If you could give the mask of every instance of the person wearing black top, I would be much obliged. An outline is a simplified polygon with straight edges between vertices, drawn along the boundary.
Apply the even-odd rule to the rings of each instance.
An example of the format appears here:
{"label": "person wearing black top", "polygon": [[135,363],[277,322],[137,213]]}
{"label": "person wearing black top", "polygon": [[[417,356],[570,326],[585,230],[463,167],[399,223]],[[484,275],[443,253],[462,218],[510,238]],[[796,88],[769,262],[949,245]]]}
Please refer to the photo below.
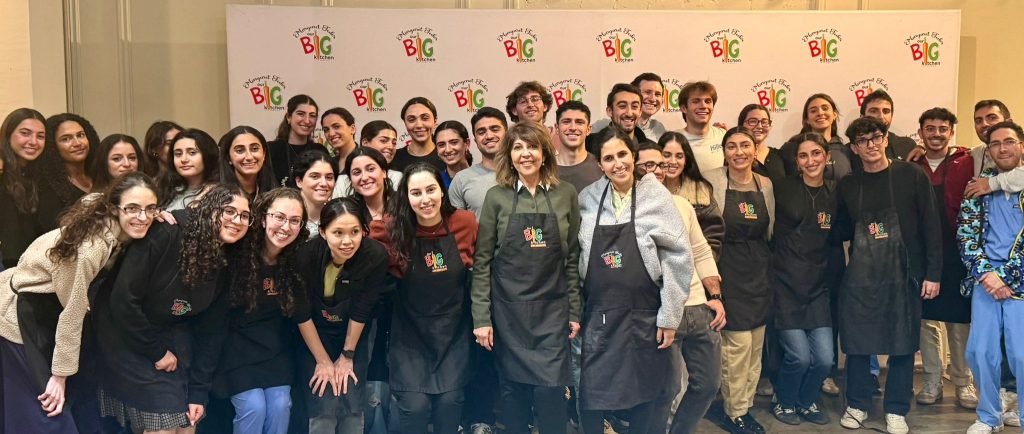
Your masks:
{"label": "person wearing black top", "polygon": [[312,239],[300,248],[298,264],[302,278],[306,285],[311,317],[326,354],[314,354],[303,352],[299,359],[300,379],[313,377],[319,372],[329,372],[329,365],[333,366],[335,378],[340,382],[340,394],[320,396],[306,393],[310,434],[363,433],[363,414],[366,403],[365,380],[369,362],[368,339],[364,339],[365,325],[369,320],[385,278],[388,256],[384,246],[368,237],[368,222],[358,204],[352,198],[337,198],[328,202],[321,213],[320,236]]}
{"label": "person wearing black top", "polygon": [[[255,200],[260,193],[268,191],[279,185],[275,183],[273,165],[268,159],[269,149],[264,137],[259,131],[252,127],[243,125],[235,127],[223,135],[217,145],[220,151],[219,163],[221,183],[228,185],[237,185],[246,193],[250,200]],[[293,166],[296,161],[290,161]]]}
{"label": "person wearing black top", "polygon": [[292,97],[288,100],[286,113],[278,128],[276,139],[268,143],[271,166],[273,170],[275,185],[294,187],[294,181],[290,177],[293,164],[303,152],[319,145],[311,140],[318,118],[318,105],[309,95],[300,94]]}
{"label": "person wearing black top", "polygon": [[210,389],[212,376],[221,354],[228,307],[224,294],[226,245],[236,243],[246,234],[251,218],[248,201],[241,189],[218,186],[206,194],[195,207],[172,213],[178,225],[155,224],[144,239],[133,242],[125,252],[121,267],[110,289],[97,294],[97,302],[91,304],[95,318],[101,362],[100,377],[100,415],[115,417],[120,424],[137,432],[146,430],[188,432],[203,416]]}
{"label": "person wearing black top", "polygon": [[43,233],[37,222],[36,215],[39,200],[38,183],[27,175],[26,167],[39,157],[45,146],[45,119],[38,111],[28,108],[19,108],[7,115],[0,127],[0,203],[5,205],[0,207],[0,252],[3,268],[14,267],[22,254],[37,237]]}
{"label": "person wearing black top", "polygon": [[446,166],[437,153],[435,144],[433,140],[433,133],[436,125],[437,111],[435,106],[429,99],[422,97],[414,97],[406,102],[401,111],[401,116],[410,138],[407,145],[397,150],[391,164],[390,169],[401,172],[414,162],[425,162],[433,165],[441,171],[445,170]]}
{"label": "person wearing black top", "polygon": [[[890,95],[884,89],[878,89],[864,97],[860,107],[860,115],[874,118],[882,122],[887,128],[891,127],[894,111],[894,102]],[[908,156],[917,146],[916,142],[911,138],[897,135],[890,130],[887,135],[887,139],[889,144],[886,149],[886,156],[891,159],[903,161],[908,161]],[[855,158],[853,163],[858,164]]]}
{"label": "person wearing black top", "polygon": [[31,171],[39,187],[39,208],[37,217],[43,231],[48,231],[57,228],[60,214],[94,188],[88,169],[94,159],[100,140],[96,131],[88,121],[80,116],[70,113],[63,113],[49,117],[46,122],[47,135],[46,146]]}
{"label": "person wearing black top", "polygon": [[780,180],[786,176],[785,165],[779,151],[766,143],[767,136],[771,130],[772,124],[770,113],[767,107],[757,104],[749,104],[741,110],[738,121],[738,125],[746,126],[754,135],[756,150],[756,160],[752,171],[770,179],[774,182]]}
{"label": "person wearing black top", "polygon": [[[818,93],[809,96],[803,107],[803,113],[801,133],[810,132],[818,133],[824,137],[829,147],[831,160],[826,168],[825,177],[838,182],[852,171],[852,162],[853,156],[849,148],[845,146],[838,131],[838,119],[839,113],[834,100],[828,94]],[[779,148],[784,161],[787,175],[794,175],[797,171],[795,156],[795,149],[798,144],[788,141]]]}
{"label": "person wearing black top", "polygon": [[851,240],[849,264],[839,292],[839,317],[841,342],[846,356],[848,406],[840,424],[851,429],[859,428],[866,418],[874,389],[869,370],[869,354],[889,354],[884,403],[888,432],[898,434],[908,432],[905,419],[912,397],[914,354],[918,351],[923,299],[931,299],[938,295],[942,269],[941,228],[930,181],[918,166],[886,158],[887,129],[884,123],[872,118],[858,118],[846,130],[854,152],[863,164],[864,172],[855,172],[840,181],[837,217],[833,230],[840,240]]}

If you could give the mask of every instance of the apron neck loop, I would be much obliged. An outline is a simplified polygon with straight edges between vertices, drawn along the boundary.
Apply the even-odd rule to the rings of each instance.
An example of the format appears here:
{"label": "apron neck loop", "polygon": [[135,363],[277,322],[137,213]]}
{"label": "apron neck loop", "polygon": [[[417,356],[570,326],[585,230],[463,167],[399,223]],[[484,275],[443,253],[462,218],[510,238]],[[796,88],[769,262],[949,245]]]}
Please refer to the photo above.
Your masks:
{"label": "apron neck loop", "polygon": [[[603,213],[603,204],[610,190],[614,189],[610,180],[603,192],[597,208],[597,215],[595,223],[595,228],[600,226],[601,216]],[[635,221],[636,201],[636,188],[637,182],[634,177],[630,192],[631,197],[630,222]]]}

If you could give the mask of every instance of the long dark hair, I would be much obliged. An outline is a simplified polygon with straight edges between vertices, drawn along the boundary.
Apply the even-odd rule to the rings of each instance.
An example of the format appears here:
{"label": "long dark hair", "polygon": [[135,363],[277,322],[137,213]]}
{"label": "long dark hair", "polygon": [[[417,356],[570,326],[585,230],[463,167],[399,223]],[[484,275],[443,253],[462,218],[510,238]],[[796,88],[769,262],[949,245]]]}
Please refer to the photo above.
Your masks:
{"label": "long dark hair", "polygon": [[345,173],[351,182],[352,194],[348,195],[355,200],[364,214],[365,220],[370,221],[372,218],[369,213],[365,198],[355,192],[354,183],[351,178],[352,163],[354,159],[361,156],[365,156],[374,160],[383,172],[383,202],[386,209],[393,190],[393,186],[388,175],[389,166],[384,156],[380,152],[375,149],[367,147],[359,147],[347,156],[345,162]]}
{"label": "long dark hair", "polygon": [[233,166],[231,165],[230,154],[230,149],[233,142],[237,137],[243,134],[250,134],[256,137],[263,151],[263,161],[256,178],[256,183],[258,191],[263,192],[271,190],[275,187],[275,183],[270,151],[264,136],[257,130],[250,126],[243,125],[234,127],[222,136],[218,144],[220,152],[219,161],[220,181],[222,184],[235,185],[240,185]]}
{"label": "long dark hair", "polygon": [[158,183],[161,189],[160,196],[162,200],[161,206],[165,206],[172,201],[177,194],[187,189],[189,183],[179,174],[174,166],[174,160],[173,151],[178,142],[183,139],[192,139],[200,152],[203,162],[202,184],[206,186],[217,182],[219,177],[218,152],[217,144],[209,134],[202,130],[190,128],[179,132],[172,141],[170,148],[170,154],[163,173]]}
{"label": "long dark hair", "polygon": [[36,182],[33,178],[26,176],[26,168],[29,162],[24,162],[15,153],[10,144],[10,139],[19,125],[27,119],[34,119],[44,124],[46,120],[42,114],[32,108],[19,108],[9,113],[0,126],[0,159],[3,163],[4,170],[0,178],[0,186],[12,197],[13,201],[19,212],[27,214],[34,213],[38,205],[38,190]]}
{"label": "long dark hair", "polygon": [[157,195],[156,185],[150,177],[140,172],[126,174],[116,179],[99,197],[78,201],[64,213],[60,220],[61,232],[59,237],[55,244],[47,253],[50,260],[55,263],[65,262],[70,263],[76,260],[80,246],[88,240],[102,233],[112,224],[118,225],[116,220],[112,223],[110,219],[115,219],[120,209],[121,196],[127,191],[136,187],[146,188]]}
{"label": "long dark hair", "polygon": [[225,206],[229,205],[235,196],[247,199],[246,193],[237,186],[218,185],[210,190],[198,201],[196,206],[186,208],[190,218],[182,226],[183,237],[181,254],[178,261],[182,281],[186,287],[193,287],[211,278],[217,270],[228,264],[219,232],[222,224],[221,215]]}
{"label": "long dark hair", "polygon": [[835,116],[831,126],[831,137],[838,137],[838,123],[839,113],[838,108],[834,100],[828,95],[824,93],[815,93],[806,99],[801,116],[802,127],[800,133],[812,131],[807,119],[807,112],[812,100],[819,98],[825,100],[830,104]]}
{"label": "long dark hair", "polygon": [[87,154],[83,166],[87,171],[96,157],[96,150],[99,144],[100,140],[95,129],[89,121],[79,115],[71,113],[63,113],[49,117],[46,121],[46,144],[41,155],[32,166],[32,174],[38,183],[46,183],[61,202],[69,205],[82,195],[70,181],[65,163],[61,157],[57,144],[56,134],[59,127],[66,122],[73,122],[78,124],[83,130],[89,143]]}
{"label": "long dark hair", "polygon": [[410,204],[408,196],[408,183],[410,178],[417,173],[426,172],[433,176],[442,192],[442,197],[439,209],[443,219],[447,219],[455,212],[455,208],[450,202],[447,189],[444,185],[440,171],[433,165],[422,162],[416,162],[405,169],[394,198],[388,202],[387,208],[391,218],[387,225],[387,232],[393,249],[397,254],[402,263],[408,260],[416,235],[418,224],[417,217]]}
{"label": "long dark hair", "polygon": [[397,131],[394,126],[386,121],[380,120],[373,120],[364,125],[360,132],[360,147],[363,140],[370,141],[378,135],[381,131],[388,130],[395,132],[397,137]]}
{"label": "long dark hair", "polygon": [[[253,224],[246,236],[241,242],[242,246],[231,255],[232,271],[229,287],[229,299],[233,307],[244,307],[249,313],[256,309],[258,296],[266,290],[259,280],[260,271],[263,264],[261,255],[266,239],[266,213],[277,199],[289,199],[297,201],[303,209],[302,216],[304,222],[308,219],[300,194],[295,189],[280,187],[260,194],[255,201],[252,208]],[[277,258],[277,271],[275,275],[275,287],[280,293],[280,305],[283,312],[289,316],[293,313],[296,294],[302,294],[303,282],[297,270],[297,255],[298,247],[309,235],[304,223],[298,229],[298,233],[295,240],[283,249]]]}
{"label": "long dark hair", "polygon": [[680,175],[705,187],[710,192],[714,188],[702,175],[697,164],[692,148],[685,136],[679,132],[671,131],[663,134],[658,141],[658,146],[663,150],[668,143],[673,141],[680,144],[685,157],[685,161]]}
{"label": "long dark hair", "polygon": [[140,146],[136,139],[131,136],[122,134],[111,134],[106,137],[96,146],[95,155],[90,166],[87,169],[93,182],[92,189],[93,192],[104,191],[113,182],[114,178],[110,173],[108,165],[109,155],[113,147],[119,143],[126,143],[132,146],[136,154],[137,160],[137,171],[147,173],[146,168],[146,159]]}
{"label": "long dark hair", "polygon": [[[168,132],[173,130],[184,131],[183,127],[171,121],[155,121],[147,130],[145,134],[143,143],[144,157],[146,161],[146,173],[153,177],[157,177],[164,168],[163,163],[160,159],[160,155],[165,145],[165,137]],[[140,163],[140,171],[143,166]]]}
{"label": "long dark hair", "polygon": [[[286,112],[277,130],[276,140],[283,140],[287,142],[291,131],[290,123],[288,118],[297,110],[298,106],[304,104],[311,105],[319,110],[317,103],[310,96],[303,94],[299,94],[292,97],[287,101]],[[307,138],[307,142],[311,139]]]}

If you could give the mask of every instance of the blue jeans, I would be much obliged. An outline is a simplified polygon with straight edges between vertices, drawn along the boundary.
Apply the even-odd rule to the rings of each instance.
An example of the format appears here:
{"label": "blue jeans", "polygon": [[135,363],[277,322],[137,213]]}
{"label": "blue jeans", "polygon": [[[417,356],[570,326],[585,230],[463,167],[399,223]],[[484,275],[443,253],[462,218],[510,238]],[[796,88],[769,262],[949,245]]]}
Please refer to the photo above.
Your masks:
{"label": "blue jeans", "polygon": [[[1002,410],[999,393],[1002,362],[1003,358],[1000,346],[1000,338],[1004,338],[1007,359],[1010,369],[1015,376],[1020,376],[1024,370],[1024,325],[1024,301],[1010,299],[998,301],[986,292],[983,286],[976,284],[972,296],[972,325],[966,348],[966,358],[971,369],[974,374],[979,396],[979,404],[976,411],[979,421],[993,427],[1001,424]],[[1024,406],[1024,400],[1020,400],[1018,405]]]}
{"label": "blue jeans", "polygon": [[285,434],[288,430],[291,402],[290,386],[277,386],[264,389],[251,389],[232,396],[231,402],[235,409],[236,414],[233,421],[233,433],[238,434],[258,433],[267,434]]}
{"label": "blue jeans", "polygon": [[831,371],[833,364],[832,356],[833,352],[832,332],[831,327],[820,327],[815,329],[805,330],[799,329],[777,330],[777,335],[783,358],[775,385],[775,389],[779,402],[786,407],[808,408],[815,403],[820,393],[821,384]]}

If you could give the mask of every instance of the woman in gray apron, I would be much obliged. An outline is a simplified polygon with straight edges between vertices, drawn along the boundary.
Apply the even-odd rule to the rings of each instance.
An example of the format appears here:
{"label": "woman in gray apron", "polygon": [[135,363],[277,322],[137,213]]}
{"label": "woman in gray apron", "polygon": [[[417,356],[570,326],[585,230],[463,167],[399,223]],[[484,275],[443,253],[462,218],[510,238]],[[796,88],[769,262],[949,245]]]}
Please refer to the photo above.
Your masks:
{"label": "woman in gray apron", "polygon": [[765,327],[771,310],[771,295],[769,284],[770,251],[768,244],[771,234],[775,208],[772,182],[768,178],[754,173],[755,149],[753,133],[744,127],[736,127],[727,131],[723,139],[723,151],[727,167],[705,174],[713,186],[716,202],[721,204],[726,230],[722,251],[718,264],[722,279],[722,294],[726,312],[726,326],[722,333],[722,382],[721,387],[729,429],[735,433],[763,432],[763,428],[749,413],[760,374]]}
{"label": "woman in gray apron", "polygon": [[595,142],[600,164],[605,177],[584,189],[580,196],[582,224],[579,236],[581,249],[580,269],[583,276],[582,368],[579,398],[583,433],[603,433],[604,411],[625,410],[631,434],[646,434],[654,419],[666,420],[667,414],[655,414],[655,401],[667,381],[680,378],[672,369],[670,348],[681,319],[693,269],[689,240],[683,229],[682,217],[675,207],[671,195],[653,174],[637,180],[634,175],[634,155],[631,138],[617,129],[605,129]]}
{"label": "woman in gray apron", "polygon": [[472,312],[476,342],[486,349],[495,351],[503,408],[501,418],[507,433],[528,433],[535,416],[541,434],[566,433],[566,388],[571,382],[569,340],[578,333],[580,310],[579,287],[579,209],[575,187],[558,181],[554,151],[547,128],[535,122],[523,121],[509,129],[503,140],[496,161],[498,185],[488,191],[481,214],[475,258],[472,291]]}
{"label": "woman in gray apron", "polygon": [[[63,218],[61,228],[47,233],[35,240],[22,256],[17,266],[0,273],[0,310],[4,319],[0,328],[0,357],[2,366],[3,422],[0,431],[70,433],[95,431],[99,412],[95,405],[95,381],[88,375],[94,370],[91,340],[93,334],[87,314],[90,304],[90,296],[115,269],[124,245],[145,236],[152,224],[157,202],[156,187],[148,177],[140,173],[128,175],[109,186],[106,192],[89,196],[71,207]],[[74,375],[84,370],[86,375]]]}

